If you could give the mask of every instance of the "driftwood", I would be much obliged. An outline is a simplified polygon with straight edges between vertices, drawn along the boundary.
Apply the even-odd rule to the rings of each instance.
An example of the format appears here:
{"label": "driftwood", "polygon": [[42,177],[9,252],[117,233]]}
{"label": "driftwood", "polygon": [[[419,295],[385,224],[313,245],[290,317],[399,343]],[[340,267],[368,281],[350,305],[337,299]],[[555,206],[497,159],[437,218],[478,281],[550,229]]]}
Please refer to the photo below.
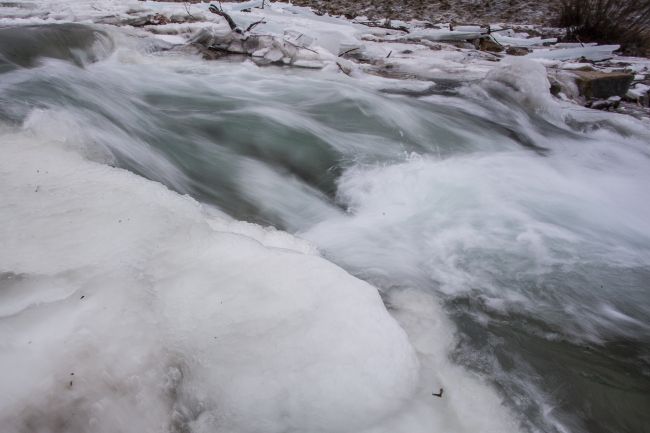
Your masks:
{"label": "driftwood", "polygon": [[264,18],[260,20],[249,25],[245,31],[245,32],[249,32],[250,31],[256,26],[259,24],[263,24],[265,23]]}
{"label": "driftwood", "polygon": [[213,13],[223,17],[227,22],[231,30],[236,32],[239,33],[243,33],[242,31],[236,24],[230,15],[225,12],[221,7],[222,6],[218,7],[213,4],[212,3],[209,7],[209,11]]}
{"label": "driftwood", "polygon": [[347,54],[353,51],[355,51],[359,49],[359,47],[357,47],[347,50],[344,52],[338,55],[338,57],[342,57]]}

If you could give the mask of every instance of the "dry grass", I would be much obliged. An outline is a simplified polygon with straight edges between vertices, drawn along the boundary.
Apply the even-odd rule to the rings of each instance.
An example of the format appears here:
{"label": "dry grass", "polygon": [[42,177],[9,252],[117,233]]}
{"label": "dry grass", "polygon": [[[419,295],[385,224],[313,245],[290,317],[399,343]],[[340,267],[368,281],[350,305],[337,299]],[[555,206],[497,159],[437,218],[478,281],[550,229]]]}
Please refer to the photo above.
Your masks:
{"label": "dry grass", "polygon": [[650,0],[562,0],[558,24],[567,30],[567,39],[584,42],[617,43],[621,44],[623,50],[629,54],[644,55],[650,54]]}
{"label": "dry grass", "polygon": [[411,0],[293,0],[293,4],[304,6],[309,6],[315,9],[335,15],[344,15],[350,17],[364,15],[370,18],[385,18],[405,20],[416,19],[431,21],[435,23],[453,21],[460,24],[485,24],[501,22],[528,24],[550,24],[560,0]]}

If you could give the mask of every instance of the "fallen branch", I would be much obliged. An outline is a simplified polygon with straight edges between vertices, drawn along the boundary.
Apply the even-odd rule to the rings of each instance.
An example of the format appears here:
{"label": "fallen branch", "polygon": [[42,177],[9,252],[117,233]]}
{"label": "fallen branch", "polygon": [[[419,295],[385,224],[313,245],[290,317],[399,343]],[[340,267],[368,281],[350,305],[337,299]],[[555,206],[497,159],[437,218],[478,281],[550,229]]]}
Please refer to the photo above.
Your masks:
{"label": "fallen branch", "polygon": [[346,71],[337,61],[336,63],[338,67],[345,75],[350,76],[350,71]]}
{"label": "fallen branch", "polygon": [[360,49],[357,47],[350,49],[338,55],[338,57],[341,57],[351,52]]}
{"label": "fallen branch", "polygon": [[190,5],[192,5],[188,2],[184,2],[183,4],[187,14],[192,20],[196,20],[196,19],[190,12]]}
{"label": "fallen branch", "polygon": [[230,15],[225,12],[221,7],[222,6],[218,7],[213,4],[210,4],[209,9],[209,11],[222,17],[226,20],[228,24],[232,31],[234,31],[238,33],[242,33],[242,31],[236,24]]}
{"label": "fallen branch", "polygon": [[509,30],[513,30],[511,28],[507,28],[497,29],[495,30],[491,29],[490,25],[488,25],[487,28],[487,34],[488,34],[505,31]]}
{"label": "fallen branch", "polygon": [[264,18],[260,20],[249,25],[245,31],[245,32],[249,32],[250,31],[256,26],[259,24],[263,24],[265,23]]}

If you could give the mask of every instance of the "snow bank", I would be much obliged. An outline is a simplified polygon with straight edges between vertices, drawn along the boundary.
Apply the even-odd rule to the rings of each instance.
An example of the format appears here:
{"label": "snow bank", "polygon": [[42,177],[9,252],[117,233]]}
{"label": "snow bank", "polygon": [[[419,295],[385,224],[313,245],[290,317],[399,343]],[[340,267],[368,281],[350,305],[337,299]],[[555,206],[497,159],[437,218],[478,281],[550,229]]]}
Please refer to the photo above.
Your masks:
{"label": "snow bank", "polygon": [[289,235],[209,216],[198,203],[125,171],[90,162],[70,150],[70,138],[45,114],[30,123],[41,127],[3,134],[0,167],[0,303],[0,367],[5,373],[0,379],[0,422],[5,432],[62,430],[68,432],[157,432],[175,429],[202,432],[356,431],[372,426],[401,408],[413,396],[418,379],[418,362],[404,332],[387,313],[375,289],[313,253],[313,248]]}

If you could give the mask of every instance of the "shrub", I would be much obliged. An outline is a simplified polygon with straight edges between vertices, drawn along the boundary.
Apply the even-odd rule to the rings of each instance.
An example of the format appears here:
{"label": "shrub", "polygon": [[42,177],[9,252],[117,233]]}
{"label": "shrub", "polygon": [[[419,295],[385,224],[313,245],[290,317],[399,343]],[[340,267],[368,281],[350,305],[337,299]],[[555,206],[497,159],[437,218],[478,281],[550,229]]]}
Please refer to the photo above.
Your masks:
{"label": "shrub", "polygon": [[561,0],[560,6],[559,25],[567,30],[567,40],[575,40],[583,42],[619,43],[623,51],[630,54],[649,54],[650,48],[650,0]]}

